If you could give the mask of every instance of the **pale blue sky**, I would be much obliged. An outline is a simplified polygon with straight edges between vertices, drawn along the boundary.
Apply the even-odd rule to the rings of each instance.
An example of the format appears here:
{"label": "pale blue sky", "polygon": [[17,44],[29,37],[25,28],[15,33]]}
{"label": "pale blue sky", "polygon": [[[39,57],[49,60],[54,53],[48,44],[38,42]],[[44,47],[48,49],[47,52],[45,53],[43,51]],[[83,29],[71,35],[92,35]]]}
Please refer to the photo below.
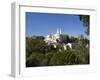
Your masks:
{"label": "pale blue sky", "polygon": [[40,13],[26,12],[26,36],[39,35],[45,36],[51,33],[56,33],[57,29],[57,28],[61,28],[62,29],[62,33],[67,34],[73,36],[78,36],[82,34],[85,35],[85,31],[86,29],[83,25],[83,24],[80,20],[78,15],[64,14],[58,14],[44,13]]}

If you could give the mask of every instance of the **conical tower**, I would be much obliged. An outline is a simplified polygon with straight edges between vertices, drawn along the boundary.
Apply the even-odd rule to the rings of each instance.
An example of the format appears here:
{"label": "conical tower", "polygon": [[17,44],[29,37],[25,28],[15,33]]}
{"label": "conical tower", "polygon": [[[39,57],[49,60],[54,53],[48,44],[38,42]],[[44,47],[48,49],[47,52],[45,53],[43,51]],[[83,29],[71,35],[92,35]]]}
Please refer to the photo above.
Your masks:
{"label": "conical tower", "polygon": [[60,30],[60,35],[62,32],[61,31],[61,27]]}
{"label": "conical tower", "polygon": [[59,34],[59,29],[57,27],[57,34]]}

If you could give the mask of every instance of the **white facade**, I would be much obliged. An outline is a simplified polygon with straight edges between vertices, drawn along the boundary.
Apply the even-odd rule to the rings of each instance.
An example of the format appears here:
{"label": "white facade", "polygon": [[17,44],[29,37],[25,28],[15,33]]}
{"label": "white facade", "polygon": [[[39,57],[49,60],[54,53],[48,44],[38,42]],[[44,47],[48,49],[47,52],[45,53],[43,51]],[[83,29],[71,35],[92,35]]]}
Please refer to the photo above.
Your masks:
{"label": "white facade", "polygon": [[57,40],[61,41],[59,40],[61,40],[60,36],[62,33],[61,32],[61,28],[56,30],[58,31],[54,34],[50,34],[45,37],[44,41],[47,43],[57,43]]}

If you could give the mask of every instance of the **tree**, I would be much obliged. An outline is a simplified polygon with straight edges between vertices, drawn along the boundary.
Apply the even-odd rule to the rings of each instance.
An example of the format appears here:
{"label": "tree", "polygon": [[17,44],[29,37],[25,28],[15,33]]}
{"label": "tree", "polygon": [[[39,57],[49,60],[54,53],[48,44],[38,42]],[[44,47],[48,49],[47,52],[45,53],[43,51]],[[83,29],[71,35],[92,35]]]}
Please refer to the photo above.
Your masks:
{"label": "tree", "polygon": [[55,53],[51,58],[49,64],[50,66],[59,65],[68,65],[81,64],[85,64],[89,62],[87,55],[83,55],[81,54],[85,54],[79,51],[66,50],[68,51],[63,51]]}
{"label": "tree", "polygon": [[26,67],[30,67],[41,66],[46,66],[47,64],[48,59],[44,56],[46,55],[36,52],[34,52],[27,58],[26,59]]}
{"label": "tree", "polygon": [[68,43],[70,40],[69,36],[67,35],[61,35],[61,39],[63,43]]}
{"label": "tree", "polygon": [[80,21],[82,21],[84,26],[86,27],[86,34],[89,35],[90,33],[89,34],[90,29],[89,31],[90,28],[89,25],[90,27],[89,23],[90,21],[89,20],[89,16],[87,15],[80,15]]}
{"label": "tree", "polygon": [[44,40],[44,36],[38,36],[34,35],[30,38],[35,39],[37,39]]}
{"label": "tree", "polygon": [[44,41],[42,35],[41,37],[39,36],[36,36],[32,37],[27,37],[26,40],[26,51],[27,53],[38,52],[44,53],[45,52],[45,48],[46,44]]}
{"label": "tree", "polygon": [[88,43],[89,45],[89,40],[82,35],[81,34],[78,38],[78,43],[81,45],[83,45],[81,46],[85,48]]}
{"label": "tree", "polygon": [[76,38],[72,36],[70,38],[70,42],[73,43],[73,42],[77,42],[77,38]]}

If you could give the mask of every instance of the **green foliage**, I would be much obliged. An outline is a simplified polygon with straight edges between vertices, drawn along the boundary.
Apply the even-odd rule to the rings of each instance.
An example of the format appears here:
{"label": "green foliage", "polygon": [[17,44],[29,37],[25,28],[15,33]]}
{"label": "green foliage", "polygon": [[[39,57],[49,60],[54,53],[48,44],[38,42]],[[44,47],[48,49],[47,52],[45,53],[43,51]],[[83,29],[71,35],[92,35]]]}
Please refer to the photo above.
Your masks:
{"label": "green foliage", "polygon": [[47,65],[47,60],[44,54],[38,53],[34,52],[36,53],[32,53],[27,59],[26,57],[26,66],[28,67],[39,66],[43,66]]}
{"label": "green foliage", "polygon": [[85,48],[88,43],[89,45],[89,40],[82,35],[80,35],[78,39],[78,43],[84,47]]}
{"label": "green foliage", "polygon": [[77,38],[73,37],[70,37],[70,41],[68,41],[72,43],[77,42]]}
{"label": "green foliage", "polygon": [[90,60],[89,62],[89,52],[88,51],[90,50],[87,49],[82,50],[84,51],[72,51],[72,50],[57,52],[51,52],[46,54],[36,53],[32,53],[31,56],[30,55],[27,59],[26,57],[26,65],[27,67],[40,66],[49,66],[64,65],[69,65],[84,64],[89,64]]}
{"label": "green foliage", "polygon": [[[76,50],[78,49],[73,50],[69,50],[71,49],[64,51],[65,50],[57,51],[53,50],[49,49],[49,48],[45,43],[42,37],[38,37],[34,36],[35,37],[27,37],[26,40],[26,67],[30,67],[43,66],[49,66],[64,65],[69,65],[84,64],[89,64],[90,61],[89,58],[90,60],[89,55],[89,47],[85,48],[87,47],[83,47],[82,49]],[[79,40],[83,46],[83,44],[87,44],[88,43],[89,45],[89,42],[86,38],[86,41],[85,39],[81,37]],[[74,42],[74,40],[78,40],[79,39],[72,37],[68,37],[67,35],[66,39],[64,36],[65,40],[68,39],[68,41],[70,41]]]}
{"label": "green foliage", "polygon": [[67,35],[61,35],[62,42],[64,43],[68,43],[70,40],[69,36]]}
{"label": "green foliage", "polygon": [[66,35],[61,35],[61,39],[63,43],[74,42],[78,41],[76,40],[78,39],[72,36]]}
{"label": "green foliage", "polygon": [[86,54],[82,52],[77,51],[73,51],[70,50],[66,51],[62,51],[54,54],[49,64],[49,65],[53,66],[54,65],[68,65],[81,64],[88,64],[89,62],[89,58],[87,57],[90,57]]}
{"label": "green foliage", "polygon": [[45,45],[46,45],[43,39],[41,38],[35,38],[35,40],[32,36],[32,38],[26,38],[26,51],[27,53],[38,52],[44,53],[45,51]]}
{"label": "green foliage", "polygon": [[45,55],[45,56],[48,61],[47,62],[47,66],[49,66],[49,64],[52,58],[55,53],[56,52],[50,52],[46,54]]}
{"label": "green foliage", "polygon": [[89,25],[90,27],[89,22],[89,16],[87,15],[80,15],[80,21],[82,21],[84,26],[86,27],[86,34],[89,35],[90,33],[89,32],[89,27],[90,29]]}
{"label": "green foliage", "polygon": [[30,38],[35,39],[44,40],[44,37],[42,36],[38,36],[34,35]]}

